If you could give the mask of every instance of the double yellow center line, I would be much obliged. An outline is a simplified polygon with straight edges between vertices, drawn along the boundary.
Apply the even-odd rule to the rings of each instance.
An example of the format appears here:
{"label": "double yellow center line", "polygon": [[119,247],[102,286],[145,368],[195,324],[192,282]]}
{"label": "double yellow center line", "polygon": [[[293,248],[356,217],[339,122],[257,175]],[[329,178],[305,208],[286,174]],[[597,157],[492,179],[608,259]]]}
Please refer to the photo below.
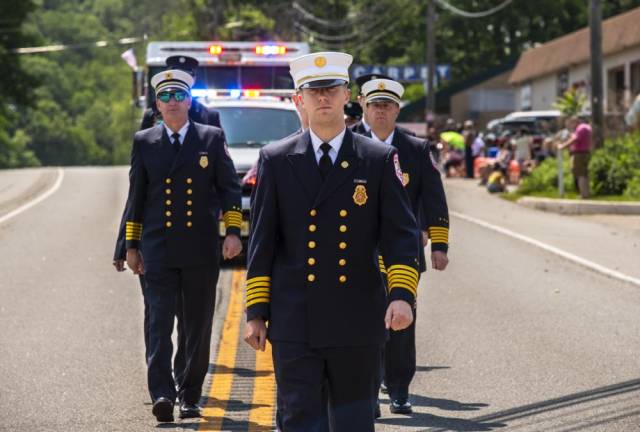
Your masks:
{"label": "double yellow center line", "polygon": [[[232,276],[230,296],[214,368],[211,378],[211,384],[207,402],[202,412],[203,416],[198,431],[215,432],[221,431],[229,400],[231,399],[235,365],[241,336],[240,329],[243,324],[244,292],[246,277],[246,272],[239,270],[234,270]],[[268,343],[265,352],[256,352],[255,366],[256,374],[254,380],[251,406],[248,418],[248,431],[263,431],[273,427],[273,422],[275,406],[275,384],[271,354],[271,348]]]}

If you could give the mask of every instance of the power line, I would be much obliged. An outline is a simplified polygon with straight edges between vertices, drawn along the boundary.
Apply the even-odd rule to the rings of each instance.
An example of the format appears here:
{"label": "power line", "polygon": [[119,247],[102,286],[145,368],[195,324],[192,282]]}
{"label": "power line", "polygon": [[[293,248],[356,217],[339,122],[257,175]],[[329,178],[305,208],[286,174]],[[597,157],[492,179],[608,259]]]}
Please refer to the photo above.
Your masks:
{"label": "power line", "polygon": [[114,42],[106,41],[104,40],[95,42],[64,45],[54,45],[35,47],[26,47],[14,49],[13,52],[17,54],[32,54],[53,52],[62,51],[73,49],[79,49],[87,47],[97,47],[102,48],[111,45],[125,45],[134,44],[142,41],[146,38],[140,37],[131,37],[129,38],[122,38]]}
{"label": "power line", "polygon": [[356,18],[340,20],[328,20],[318,17],[306,9],[295,0],[292,4],[293,9],[297,12],[304,18],[317,24],[326,27],[336,29],[354,25],[357,22],[362,18]]}
{"label": "power line", "polygon": [[448,10],[453,13],[461,16],[467,18],[483,18],[491,15],[501,10],[509,5],[514,0],[506,0],[499,5],[493,8],[489,9],[485,11],[477,12],[471,12],[460,9],[452,5],[444,0],[435,0],[441,7]]}
{"label": "power line", "polygon": [[367,28],[354,30],[350,33],[339,35],[341,34],[328,34],[319,32],[308,27],[304,24],[296,20],[294,23],[297,28],[303,32],[315,38],[329,42],[342,42],[357,38],[368,37],[369,34],[380,28],[386,28],[389,24],[398,19],[403,15],[401,13],[394,17],[384,16],[372,23],[368,23]]}

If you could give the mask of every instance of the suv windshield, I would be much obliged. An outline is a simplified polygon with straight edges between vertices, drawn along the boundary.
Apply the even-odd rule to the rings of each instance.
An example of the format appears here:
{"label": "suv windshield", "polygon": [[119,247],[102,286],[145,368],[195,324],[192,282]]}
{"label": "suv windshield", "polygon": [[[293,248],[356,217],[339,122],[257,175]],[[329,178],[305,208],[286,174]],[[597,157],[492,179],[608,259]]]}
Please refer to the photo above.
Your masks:
{"label": "suv windshield", "polygon": [[228,146],[241,146],[264,145],[286,137],[301,129],[298,114],[292,110],[269,108],[245,107],[213,107],[219,112],[221,124],[226,136]]}

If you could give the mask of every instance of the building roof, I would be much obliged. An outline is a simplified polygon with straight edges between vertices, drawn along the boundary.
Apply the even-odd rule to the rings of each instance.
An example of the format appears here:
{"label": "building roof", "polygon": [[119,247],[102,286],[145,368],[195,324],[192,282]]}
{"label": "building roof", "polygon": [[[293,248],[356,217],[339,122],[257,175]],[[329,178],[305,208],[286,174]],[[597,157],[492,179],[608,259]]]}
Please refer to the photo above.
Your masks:
{"label": "building roof", "polygon": [[[466,79],[452,83],[441,89],[437,89],[436,94],[436,112],[444,112],[449,110],[450,102],[450,98],[456,94],[489,80],[499,75],[507,72],[513,68],[517,60],[516,56],[508,59],[503,63],[486,69]],[[407,104],[402,107],[397,122],[406,121],[417,117],[424,118],[424,111],[426,107],[426,97],[424,96],[417,100]]]}
{"label": "building roof", "polygon": [[[521,56],[509,80],[509,84],[518,84],[528,80],[556,72],[569,67],[587,62],[590,57],[590,29],[586,27],[580,30],[566,35],[534,48],[525,51]],[[610,55],[640,44],[640,32],[637,25],[640,21],[640,7],[627,12],[602,21],[602,46],[603,56]]]}

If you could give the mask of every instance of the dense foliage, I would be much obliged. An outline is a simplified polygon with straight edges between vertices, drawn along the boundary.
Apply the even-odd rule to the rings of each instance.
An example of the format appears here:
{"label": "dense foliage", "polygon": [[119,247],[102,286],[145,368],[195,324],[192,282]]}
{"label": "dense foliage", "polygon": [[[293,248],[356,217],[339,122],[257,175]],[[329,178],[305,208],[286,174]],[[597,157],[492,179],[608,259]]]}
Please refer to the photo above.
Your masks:
{"label": "dense foliage", "polygon": [[[635,199],[640,199],[640,133],[623,135],[622,137],[606,140],[604,146],[593,153],[589,164],[590,184],[593,195],[600,196],[622,195]],[[551,194],[558,189],[558,175],[556,159],[549,158],[532,171],[531,175],[524,178],[518,190],[519,194]],[[569,158],[565,151],[564,160],[564,175],[565,191],[574,191],[573,178],[570,171]]]}
{"label": "dense foliage", "polygon": [[[0,167],[59,164],[70,165],[127,163],[132,134],[139,123],[140,111],[131,102],[131,69],[119,58],[122,52],[132,46],[141,65],[144,61],[145,42],[124,46],[114,43],[121,38],[146,36],[147,40],[307,40],[316,49],[338,49],[352,53],[358,63],[397,64],[424,63],[426,2],[407,0],[187,0],[22,0],[0,0],[0,89],[3,97],[0,103]],[[535,2],[518,1],[488,18],[478,19],[463,18],[443,9],[438,10],[437,37],[438,62],[451,64],[453,80],[461,80],[487,67],[493,66],[531,46],[587,25],[587,8],[584,0],[539,0]],[[16,55],[13,50],[19,47],[56,44],[74,45],[74,49],[40,54]],[[603,3],[605,17],[639,6],[640,0],[611,0]],[[482,10],[495,6],[497,0],[450,0],[455,6],[468,10]],[[414,97],[420,97],[420,85],[407,92]],[[107,47],[96,47],[94,42],[109,41]]]}

